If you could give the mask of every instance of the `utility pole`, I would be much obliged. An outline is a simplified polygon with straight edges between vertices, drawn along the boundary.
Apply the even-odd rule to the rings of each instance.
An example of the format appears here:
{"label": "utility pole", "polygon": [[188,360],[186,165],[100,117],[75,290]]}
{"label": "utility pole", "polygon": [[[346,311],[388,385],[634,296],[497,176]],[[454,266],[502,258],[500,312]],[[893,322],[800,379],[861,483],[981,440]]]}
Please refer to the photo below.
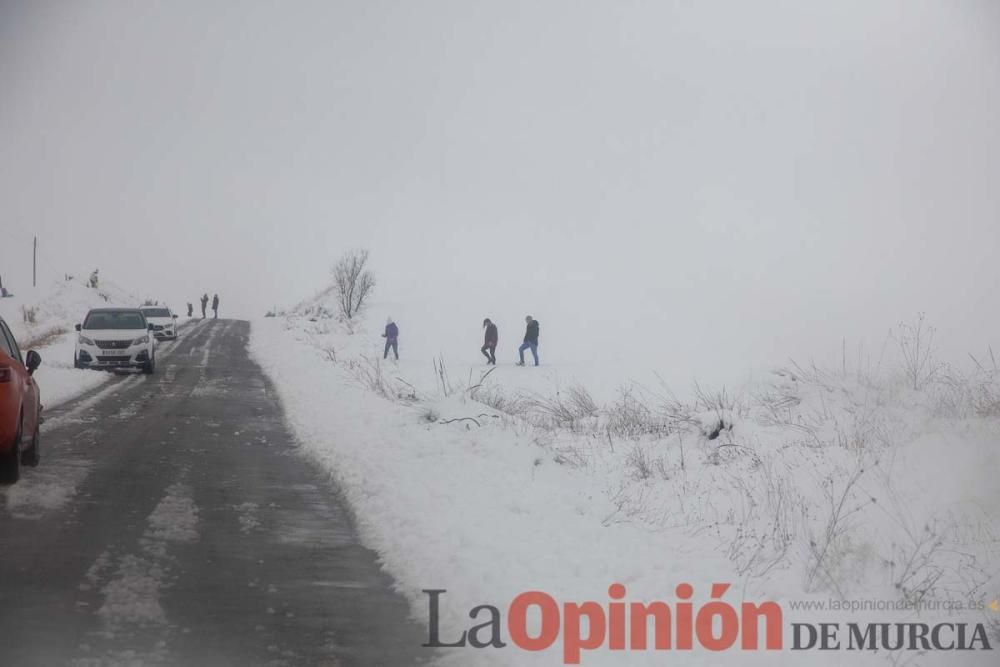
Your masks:
{"label": "utility pole", "polygon": [[33,287],[37,287],[37,236],[35,236],[33,240]]}

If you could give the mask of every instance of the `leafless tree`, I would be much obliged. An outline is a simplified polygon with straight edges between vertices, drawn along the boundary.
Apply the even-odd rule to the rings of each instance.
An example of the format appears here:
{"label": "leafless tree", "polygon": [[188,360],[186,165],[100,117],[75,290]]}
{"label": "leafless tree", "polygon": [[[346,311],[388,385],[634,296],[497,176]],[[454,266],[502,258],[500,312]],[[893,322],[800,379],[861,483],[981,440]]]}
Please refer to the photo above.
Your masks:
{"label": "leafless tree", "polygon": [[361,310],[366,300],[373,294],[376,283],[374,275],[366,266],[369,256],[369,252],[363,249],[348,252],[338,260],[332,271],[337,290],[339,308],[342,315],[349,320]]}

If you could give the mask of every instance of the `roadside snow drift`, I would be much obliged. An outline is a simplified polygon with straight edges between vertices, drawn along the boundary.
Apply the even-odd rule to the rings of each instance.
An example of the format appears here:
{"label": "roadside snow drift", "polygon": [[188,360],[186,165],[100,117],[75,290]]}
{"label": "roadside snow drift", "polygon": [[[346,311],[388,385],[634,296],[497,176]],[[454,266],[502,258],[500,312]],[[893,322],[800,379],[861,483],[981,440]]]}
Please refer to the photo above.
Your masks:
{"label": "roadside snow drift", "polygon": [[[466,630],[491,620],[480,604],[498,607],[503,648],[443,648],[438,663],[458,666],[580,663],[590,665],[840,664],[847,661],[868,664],[993,665],[993,651],[792,651],[791,623],[964,623],[980,624],[994,646],[1000,642],[1000,615],[988,607],[1000,593],[1000,488],[997,484],[1000,404],[996,370],[909,387],[889,371],[790,368],[739,392],[697,390],[684,402],[640,386],[624,386],[610,402],[598,402],[582,385],[554,386],[541,369],[466,364],[456,373],[442,357],[405,357],[400,363],[382,361],[381,321],[338,322],[326,293],[287,314],[253,323],[252,353],[274,381],[302,449],[328,470],[355,510],[364,538],[380,555],[419,619],[428,624],[432,589],[438,591],[440,643],[455,643]],[[685,651],[676,628],[673,650],[642,650],[615,649],[609,604],[664,601],[678,614],[681,595],[690,596],[696,614],[716,597],[739,611],[743,603],[781,605],[784,650],[710,650],[704,640]],[[511,602],[526,591],[541,591],[559,604],[594,601],[598,607],[559,607],[558,636],[549,648],[532,652],[513,645],[507,623]],[[531,638],[547,632],[537,606],[523,619]],[[762,623],[759,635],[749,625],[741,633],[766,640]]]}
{"label": "roadside snow drift", "polygon": [[40,288],[18,290],[13,297],[0,299],[0,314],[12,329],[23,354],[33,348],[42,355],[42,363],[35,376],[41,389],[43,405],[52,407],[104,382],[111,376],[106,373],[74,369],[73,362],[76,336],[75,327],[91,308],[108,307],[137,307],[143,302],[139,297],[111,283],[102,283],[99,288],[89,288],[79,279],[67,279]]}

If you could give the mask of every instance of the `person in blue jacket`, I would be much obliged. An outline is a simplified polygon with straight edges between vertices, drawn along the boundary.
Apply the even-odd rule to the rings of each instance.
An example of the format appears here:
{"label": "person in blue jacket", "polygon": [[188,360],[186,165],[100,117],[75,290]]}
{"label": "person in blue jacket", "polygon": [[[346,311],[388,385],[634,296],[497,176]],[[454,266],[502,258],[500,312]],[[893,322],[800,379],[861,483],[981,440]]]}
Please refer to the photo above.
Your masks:
{"label": "person in blue jacket", "polygon": [[391,348],[397,361],[399,359],[398,350],[398,337],[399,331],[398,327],[391,317],[389,317],[382,337],[386,339],[384,351],[384,359],[387,359],[390,348]]}

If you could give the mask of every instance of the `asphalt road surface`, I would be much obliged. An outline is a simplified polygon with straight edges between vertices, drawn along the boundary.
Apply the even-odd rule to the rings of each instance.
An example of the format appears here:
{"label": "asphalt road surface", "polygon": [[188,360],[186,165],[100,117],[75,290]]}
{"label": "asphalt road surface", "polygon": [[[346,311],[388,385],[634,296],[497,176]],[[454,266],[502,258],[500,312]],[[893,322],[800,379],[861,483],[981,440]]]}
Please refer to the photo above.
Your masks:
{"label": "asphalt road surface", "polygon": [[41,466],[26,470],[21,482],[0,491],[0,666],[93,667],[108,665],[263,665],[388,666],[426,663],[425,630],[409,620],[407,606],[380,568],[375,554],[361,546],[349,515],[332,482],[297,451],[272,386],[246,350],[249,323],[230,320],[203,320],[187,326],[178,342],[158,345],[157,372],[152,376],[122,374],[97,390],[49,412],[43,432]]}

